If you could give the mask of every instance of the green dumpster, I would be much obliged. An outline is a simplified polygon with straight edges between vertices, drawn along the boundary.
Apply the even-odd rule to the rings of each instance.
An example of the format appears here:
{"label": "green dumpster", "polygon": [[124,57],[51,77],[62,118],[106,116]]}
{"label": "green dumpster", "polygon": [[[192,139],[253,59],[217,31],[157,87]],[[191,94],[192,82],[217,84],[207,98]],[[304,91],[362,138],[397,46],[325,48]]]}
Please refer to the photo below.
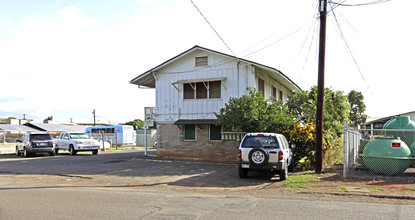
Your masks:
{"label": "green dumpster", "polygon": [[411,152],[407,145],[403,141],[393,138],[389,138],[379,137],[370,141],[365,147],[363,154],[363,159],[364,165],[370,169],[373,173],[380,174],[391,176],[401,174],[409,167],[411,159]]}
{"label": "green dumpster", "polygon": [[409,116],[399,116],[395,118],[390,120],[384,124],[383,129],[385,129],[385,131],[383,131],[384,136],[398,138],[398,137],[409,146],[415,141],[415,132],[413,131],[403,131],[406,130],[415,130],[415,124],[412,120],[411,121]]}

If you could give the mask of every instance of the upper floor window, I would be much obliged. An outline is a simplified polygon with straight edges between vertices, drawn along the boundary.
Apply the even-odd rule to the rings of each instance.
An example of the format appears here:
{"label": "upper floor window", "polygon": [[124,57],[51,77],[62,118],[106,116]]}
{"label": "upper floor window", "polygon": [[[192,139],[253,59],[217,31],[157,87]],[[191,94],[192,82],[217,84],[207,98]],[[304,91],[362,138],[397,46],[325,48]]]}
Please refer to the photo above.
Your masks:
{"label": "upper floor window", "polygon": [[263,80],[259,78],[258,79],[258,91],[262,93],[264,95],[265,95],[264,90],[265,92],[264,80]]}
{"label": "upper floor window", "polygon": [[276,93],[277,95],[276,88],[275,87],[272,87],[272,97],[276,99]]}
{"label": "upper floor window", "polygon": [[221,81],[208,81],[206,82],[185,83],[183,85],[183,90],[184,90],[183,94],[183,98],[186,99],[204,99],[221,98]]}
{"label": "upper floor window", "polygon": [[279,100],[282,101],[283,101],[283,93],[280,89],[279,91]]}
{"label": "upper floor window", "polygon": [[201,57],[196,57],[195,60],[195,67],[206,66],[208,65],[208,56],[203,56]]}

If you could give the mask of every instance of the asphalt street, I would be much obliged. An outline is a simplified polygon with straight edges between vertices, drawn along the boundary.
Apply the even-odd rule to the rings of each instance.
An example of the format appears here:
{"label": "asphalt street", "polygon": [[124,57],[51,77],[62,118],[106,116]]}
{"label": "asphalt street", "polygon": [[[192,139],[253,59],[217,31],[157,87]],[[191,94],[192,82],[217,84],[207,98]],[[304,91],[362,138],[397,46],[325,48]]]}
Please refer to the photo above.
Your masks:
{"label": "asphalt street", "polygon": [[149,151],[149,156],[144,158],[143,151],[102,152],[93,156],[89,151],[72,156],[66,153],[53,156],[40,155],[27,158],[13,156],[0,158],[0,219],[168,219],[250,219],[254,218],[267,219],[283,218],[288,219],[348,219],[352,218],[365,219],[413,219],[415,215],[415,200],[392,199],[363,196],[337,196],[327,193],[315,193],[314,189],[327,189],[327,185],[321,184],[309,189],[292,189],[285,187],[279,178],[261,173],[250,173],[250,178],[239,179],[236,164],[219,164],[194,161],[177,161],[156,159],[154,150]]}
{"label": "asphalt street", "polygon": [[33,188],[0,190],[0,219],[413,219],[415,207],[408,205],[396,205],[331,201],[310,201],[275,198],[271,199],[257,198],[253,196],[242,196],[211,195],[192,193],[143,192],[130,189],[98,188],[87,187],[83,188],[75,187],[62,188],[56,187],[37,187]]}

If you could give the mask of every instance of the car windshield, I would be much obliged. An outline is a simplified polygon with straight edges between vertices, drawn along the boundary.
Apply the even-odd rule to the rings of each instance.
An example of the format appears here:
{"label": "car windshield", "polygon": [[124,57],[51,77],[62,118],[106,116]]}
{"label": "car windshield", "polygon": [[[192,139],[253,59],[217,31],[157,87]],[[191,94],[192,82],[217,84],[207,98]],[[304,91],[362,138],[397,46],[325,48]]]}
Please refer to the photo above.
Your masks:
{"label": "car windshield", "polygon": [[71,139],[89,139],[89,138],[88,134],[84,133],[71,133],[70,136]]}
{"label": "car windshield", "polygon": [[52,136],[49,134],[31,134],[30,136],[30,140],[35,141],[41,141],[48,140],[52,140]]}
{"label": "car windshield", "polygon": [[242,147],[247,148],[255,147],[272,148],[279,148],[279,146],[278,142],[276,138],[271,136],[246,136],[242,144]]}

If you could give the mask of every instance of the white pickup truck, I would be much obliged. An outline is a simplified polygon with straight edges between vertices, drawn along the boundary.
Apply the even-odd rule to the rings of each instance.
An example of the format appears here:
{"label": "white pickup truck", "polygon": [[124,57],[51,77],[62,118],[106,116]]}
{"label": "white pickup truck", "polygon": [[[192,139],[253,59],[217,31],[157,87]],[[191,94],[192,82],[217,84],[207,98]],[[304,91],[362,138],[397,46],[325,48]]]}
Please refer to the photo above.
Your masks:
{"label": "white pickup truck", "polygon": [[65,150],[69,151],[71,155],[76,155],[77,152],[82,151],[92,151],[93,156],[94,155],[98,154],[98,149],[99,151],[100,146],[97,140],[90,138],[88,134],[87,133],[71,132],[62,132],[58,139],[54,139],[55,145],[55,154],[58,154],[59,149],[60,150]]}

